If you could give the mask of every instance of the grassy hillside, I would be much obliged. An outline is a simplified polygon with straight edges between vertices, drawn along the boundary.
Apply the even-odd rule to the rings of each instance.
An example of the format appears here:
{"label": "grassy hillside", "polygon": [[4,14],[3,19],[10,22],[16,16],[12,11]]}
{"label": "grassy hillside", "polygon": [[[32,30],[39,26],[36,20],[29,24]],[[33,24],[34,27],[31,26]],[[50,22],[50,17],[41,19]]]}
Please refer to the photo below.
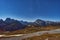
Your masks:
{"label": "grassy hillside", "polygon": [[49,26],[45,27],[28,27],[24,29],[20,30],[13,31],[11,32],[6,32],[1,34],[9,34],[7,35],[12,34],[24,34],[36,32],[41,31],[52,30],[56,29],[60,29],[60,27],[56,26]]}
{"label": "grassy hillside", "polygon": [[11,33],[17,33],[15,34],[19,33],[23,34],[27,33],[31,33],[35,32],[42,31],[50,30],[59,29],[60,27],[56,26],[49,26],[45,27],[28,27],[24,29],[15,31]]}

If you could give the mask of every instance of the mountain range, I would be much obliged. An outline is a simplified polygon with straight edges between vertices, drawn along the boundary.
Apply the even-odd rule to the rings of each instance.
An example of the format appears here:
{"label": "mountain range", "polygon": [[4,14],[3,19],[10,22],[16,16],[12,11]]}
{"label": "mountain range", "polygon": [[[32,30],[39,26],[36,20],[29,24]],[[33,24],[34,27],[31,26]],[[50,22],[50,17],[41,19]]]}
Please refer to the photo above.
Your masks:
{"label": "mountain range", "polygon": [[7,31],[13,31],[23,29],[30,26],[31,28],[31,26],[38,27],[43,27],[51,25],[53,26],[57,26],[58,25],[59,27],[60,23],[60,22],[47,21],[46,21],[39,19],[35,20],[37,21],[31,22],[23,21],[22,19],[22,21],[9,18],[6,18],[6,20],[0,19],[0,30]]}

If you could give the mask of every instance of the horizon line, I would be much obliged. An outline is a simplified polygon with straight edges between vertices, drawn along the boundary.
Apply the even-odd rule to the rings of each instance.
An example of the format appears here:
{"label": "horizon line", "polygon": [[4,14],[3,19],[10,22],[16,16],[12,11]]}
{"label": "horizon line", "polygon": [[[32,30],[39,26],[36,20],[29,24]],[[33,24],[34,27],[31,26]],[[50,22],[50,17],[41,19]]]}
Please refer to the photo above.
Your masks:
{"label": "horizon line", "polygon": [[[29,19],[31,20],[19,18],[16,18],[6,17],[9,18],[16,20],[21,21],[33,22],[37,20],[38,19],[45,21],[51,21],[56,22],[60,22],[60,20],[56,20],[50,19],[38,18],[37,18],[33,20]],[[6,18],[0,18],[1,19],[6,20]]]}

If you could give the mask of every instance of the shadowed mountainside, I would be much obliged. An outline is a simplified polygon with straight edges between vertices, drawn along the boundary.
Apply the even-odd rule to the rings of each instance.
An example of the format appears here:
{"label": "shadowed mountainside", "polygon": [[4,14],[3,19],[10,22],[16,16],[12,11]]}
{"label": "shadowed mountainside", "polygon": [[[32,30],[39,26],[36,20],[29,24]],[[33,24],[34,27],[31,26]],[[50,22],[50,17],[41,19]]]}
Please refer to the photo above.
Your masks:
{"label": "shadowed mountainside", "polygon": [[6,31],[12,31],[24,28],[24,25],[22,24],[18,21],[13,19],[7,18],[4,22],[1,18],[0,21],[0,29]]}

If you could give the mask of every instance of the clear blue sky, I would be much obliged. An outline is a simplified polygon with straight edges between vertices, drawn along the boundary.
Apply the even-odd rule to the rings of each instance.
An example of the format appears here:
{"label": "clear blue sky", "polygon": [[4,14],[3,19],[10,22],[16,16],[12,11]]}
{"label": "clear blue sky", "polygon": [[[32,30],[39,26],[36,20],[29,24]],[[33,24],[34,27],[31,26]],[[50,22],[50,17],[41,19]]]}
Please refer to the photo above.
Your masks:
{"label": "clear blue sky", "polygon": [[8,17],[16,19],[19,19],[22,20],[20,19],[25,20],[32,21],[38,19],[39,18],[45,20],[53,20],[60,21],[60,0],[0,0],[0,20],[1,18],[4,19]]}

